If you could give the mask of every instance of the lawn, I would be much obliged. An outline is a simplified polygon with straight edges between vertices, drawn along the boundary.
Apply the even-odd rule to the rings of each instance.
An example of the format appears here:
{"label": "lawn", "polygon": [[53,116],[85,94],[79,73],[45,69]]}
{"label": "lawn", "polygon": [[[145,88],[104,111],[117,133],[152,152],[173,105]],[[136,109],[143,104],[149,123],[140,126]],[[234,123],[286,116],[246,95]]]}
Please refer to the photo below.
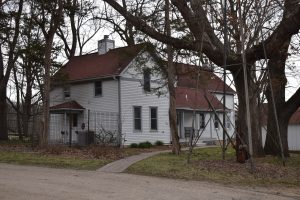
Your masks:
{"label": "lawn", "polygon": [[192,156],[191,163],[187,165],[187,153],[183,152],[180,156],[176,156],[170,153],[164,153],[139,162],[127,169],[127,172],[137,174],[156,176],[172,178],[177,178],[191,180],[198,180],[211,181],[219,183],[235,185],[264,185],[274,186],[276,185],[293,186],[300,187],[300,154],[291,154],[291,158],[288,158],[286,167],[282,166],[279,158],[269,157],[255,159],[255,169],[254,174],[250,172],[250,163],[240,164],[235,162],[235,153],[233,149],[229,149],[227,152],[225,161],[221,159],[222,152],[220,148],[203,148],[201,149],[195,149]]}
{"label": "lawn", "polygon": [[38,153],[28,152],[11,152],[1,151],[0,154],[0,162],[5,163],[18,164],[25,165],[46,166],[48,167],[63,168],[79,169],[84,170],[95,170],[106,164],[110,162],[110,160],[100,159],[86,159],[73,157],[66,157],[51,155],[46,155]]}
{"label": "lawn", "polygon": [[58,145],[50,145],[46,148],[41,149],[37,148],[34,148],[29,144],[25,142],[10,141],[8,142],[0,142],[0,163],[8,163],[24,165],[32,165],[52,167],[61,168],[66,168],[88,170],[95,170],[113,161],[126,157],[138,154],[145,152],[155,151],[169,148],[166,146],[161,146],[163,147],[155,146],[156,147],[142,149],[138,148],[123,148],[104,146],[94,145],[83,147],[76,146],[69,148],[68,146]]}

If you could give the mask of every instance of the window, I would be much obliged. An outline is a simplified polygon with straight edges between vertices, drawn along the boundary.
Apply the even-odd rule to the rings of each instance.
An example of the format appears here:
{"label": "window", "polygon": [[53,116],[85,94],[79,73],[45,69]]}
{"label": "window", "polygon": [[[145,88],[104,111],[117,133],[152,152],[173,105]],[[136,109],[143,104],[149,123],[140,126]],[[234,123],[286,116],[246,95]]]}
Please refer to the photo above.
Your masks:
{"label": "window", "polygon": [[102,81],[99,81],[95,82],[94,88],[95,90],[94,94],[95,92],[95,96],[102,96]]}
{"label": "window", "polygon": [[142,121],[141,108],[142,107],[134,106],[133,110],[134,114],[133,112],[134,116],[134,130],[138,130],[138,131],[142,130],[142,123],[141,125]]}
{"label": "window", "polygon": [[200,122],[199,120],[200,127],[201,129],[205,128],[205,117],[204,113],[200,113]]}
{"label": "window", "polygon": [[69,87],[65,87],[63,92],[64,94],[64,98],[70,98],[70,87],[68,86]]}
{"label": "window", "polygon": [[153,130],[158,130],[157,121],[158,121],[157,118],[157,107],[150,107],[150,129]]}
{"label": "window", "polygon": [[218,117],[215,113],[215,117],[214,120],[215,118],[214,122],[214,126],[217,130],[219,128],[219,124]]}
{"label": "window", "polygon": [[144,77],[143,76],[144,80],[144,83],[143,88],[144,86],[144,91],[149,92],[150,92],[151,88],[150,85],[151,79],[150,74],[151,76],[151,70],[147,68],[147,69],[144,70],[144,75],[143,73]]}

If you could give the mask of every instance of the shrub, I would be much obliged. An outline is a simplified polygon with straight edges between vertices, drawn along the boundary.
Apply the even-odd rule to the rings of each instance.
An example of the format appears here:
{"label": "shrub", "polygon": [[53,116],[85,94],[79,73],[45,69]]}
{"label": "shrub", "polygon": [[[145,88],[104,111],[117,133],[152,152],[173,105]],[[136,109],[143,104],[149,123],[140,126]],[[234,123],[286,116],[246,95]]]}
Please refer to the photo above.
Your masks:
{"label": "shrub", "polygon": [[131,143],[130,146],[130,148],[138,148],[140,146],[136,143]]}
{"label": "shrub", "polygon": [[155,142],[156,147],[157,146],[163,146],[164,144],[162,141],[158,140]]}
{"label": "shrub", "polygon": [[138,147],[141,148],[149,148],[153,146],[149,141],[145,141],[147,142],[142,142],[138,144]]}

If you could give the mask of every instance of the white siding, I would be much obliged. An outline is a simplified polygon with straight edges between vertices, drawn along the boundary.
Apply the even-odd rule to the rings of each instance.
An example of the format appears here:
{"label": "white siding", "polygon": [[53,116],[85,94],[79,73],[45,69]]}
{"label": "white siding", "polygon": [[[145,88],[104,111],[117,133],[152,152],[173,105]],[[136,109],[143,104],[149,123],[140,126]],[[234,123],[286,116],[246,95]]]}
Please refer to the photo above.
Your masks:
{"label": "white siding", "polygon": [[[214,123],[214,116],[213,112],[205,112],[205,124],[208,123],[200,138],[200,142],[202,140],[213,139],[211,140],[221,139],[222,141],[223,130],[220,124],[218,129],[215,128]],[[184,120],[184,127],[192,127],[193,115],[192,111],[184,111],[183,122]],[[200,129],[200,118],[199,114],[196,114],[195,123],[195,128],[196,130],[200,130],[199,133],[203,132],[202,131],[202,129]],[[234,133],[234,127],[231,125],[227,130],[228,133],[231,137]],[[235,124],[234,117],[234,111],[230,111],[232,112],[228,114],[230,118],[233,125]],[[224,114],[220,113],[218,115],[222,122],[223,118],[223,115]],[[212,117],[209,116],[212,115]]]}
{"label": "white siding", "polygon": [[[234,95],[228,94],[226,96],[226,106],[227,108],[232,110],[233,108],[234,110]],[[219,101],[221,101],[222,104],[223,102],[223,94],[221,93],[214,93],[214,94]]]}
{"label": "white siding", "polygon": [[56,105],[61,103],[64,102],[63,89],[62,87],[55,87],[57,88],[53,88],[50,92],[50,106]]}
{"label": "white siding", "polygon": [[[298,124],[293,124],[288,126],[288,142],[289,150],[298,151],[300,150],[300,125]],[[265,145],[266,135],[266,127],[264,128],[263,126],[262,131],[262,138],[263,146]]]}
{"label": "white siding", "polygon": [[[98,113],[99,117],[94,113],[99,112],[111,112],[107,114],[113,113],[118,113],[118,80],[109,79],[102,80],[102,96],[98,97],[95,97],[94,92],[94,82],[89,82],[71,85],[70,90],[70,98],[64,99],[63,88],[61,87],[54,88],[50,93],[50,104],[51,106],[59,104],[65,102],[73,100],[77,101],[79,104],[85,108],[84,112],[78,115],[78,127],[72,127],[73,136],[73,140],[77,141],[77,136],[74,132],[81,129],[80,127],[83,122],[85,123],[87,129],[88,119],[87,114],[89,109],[91,110],[90,121],[90,130],[94,131],[96,125],[102,124],[101,119],[104,119],[104,117],[101,118],[100,113]],[[64,114],[54,115],[52,114],[50,125],[50,138],[52,141],[60,136],[61,131],[68,130],[70,129],[65,128],[64,121]],[[69,123],[67,118],[67,128]],[[104,123],[104,127],[107,128],[107,127]]]}
{"label": "white siding", "polygon": [[[141,142],[148,141],[153,143],[158,140],[162,141],[165,143],[170,143],[170,132],[168,116],[169,102],[168,97],[159,97],[154,94],[146,94],[138,81],[128,80],[121,80],[121,111],[122,133],[125,138],[125,145],[128,145],[132,143],[137,143]],[[134,131],[133,116],[133,106],[141,106],[142,110],[142,131]],[[157,107],[158,115],[158,131],[150,131],[150,107]]]}
{"label": "white siding", "polygon": [[75,100],[87,110],[88,109],[96,111],[118,112],[118,80],[102,80],[102,96],[98,97],[95,97],[94,92],[94,82],[90,82],[71,85],[70,90],[70,98],[64,99],[63,88],[61,87],[54,88],[50,93],[50,106],[62,103],[68,101]]}
{"label": "white siding", "polygon": [[[154,69],[155,63],[153,59],[149,53],[143,53],[131,62],[126,70],[122,73],[121,84],[121,110],[122,133],[125,138],[125,145],[147,141],[154,143],[155,141],[159,140],[165,143],[170,143],[170,133],[168,112],[169,106],[169,100],[167,96],[167,91],[165,87],[162,90],[166,96],[162,95],[163,96],[159,97],[155,94],[145,93],[142,86],[143,80],[143,69],[148,68]],[[133,110],[133,106],[141,106],[142,110],[142,131],[135,131],[133,121],[134,121]],[[158,117],[158,131],[150,131],[150,107],[157,107]],[[158,84],[162,82],[161,75],[155,70],[151,72],[151,88],[157,88]]]}

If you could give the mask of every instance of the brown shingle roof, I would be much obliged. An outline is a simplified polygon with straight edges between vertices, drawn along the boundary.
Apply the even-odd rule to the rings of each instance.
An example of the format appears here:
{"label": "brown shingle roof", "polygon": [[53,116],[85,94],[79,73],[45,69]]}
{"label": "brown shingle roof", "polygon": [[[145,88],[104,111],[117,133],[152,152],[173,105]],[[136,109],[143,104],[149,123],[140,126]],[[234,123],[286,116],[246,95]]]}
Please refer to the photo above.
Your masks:
{"label": "brown shingle roof", "polygon": [[[199,71],[198,88],[203,89],[209,90],[210,91],[223,93],[224,81],[223,81],[211,71],[211,70],[198,67],[198,66],[179,63],[176,63],[176,66],[178,78],[178,86],[192,88],[196,88],[197,82],[197,74]],[[232,88],[227,85],[225,85],[226,92],[231,93],[235,93],[235,92]]]}
{"label": "brown shingle roof", "polygon": [[56,105],[50,107],[50,111],[57,110],[84,110],[84,109],[78,102],[74,101],[68,101],[70,102],[66,102]]}
{"label": "brown shingle roof", "polygon": [[176,108],[179,109],[194,109],[206,111],[211,110],[208,103],[205,98],[205,92],[206,94],[207,98],[209,99],[213,106],[216,110],[221,109],[223,109],[223,104],[213,95],[210,92],[206,92],[203,90],[197,90],[193,88],[179,87],[177,87],[175,92],[176,96]]}
{"label": "brown shingle roof", "polygon": [[147,44],[140,44],[131,46],[118,48],[110,50],[105,54],[99,56],[98,53],[89,54],[85,55],[72,57],[64,67],[59,70],[53,78],[58,79],[63,78],[69,81],[74,81],[105,77],[110,76],[119,75],[126,67],[137,55],[145,46]]}

